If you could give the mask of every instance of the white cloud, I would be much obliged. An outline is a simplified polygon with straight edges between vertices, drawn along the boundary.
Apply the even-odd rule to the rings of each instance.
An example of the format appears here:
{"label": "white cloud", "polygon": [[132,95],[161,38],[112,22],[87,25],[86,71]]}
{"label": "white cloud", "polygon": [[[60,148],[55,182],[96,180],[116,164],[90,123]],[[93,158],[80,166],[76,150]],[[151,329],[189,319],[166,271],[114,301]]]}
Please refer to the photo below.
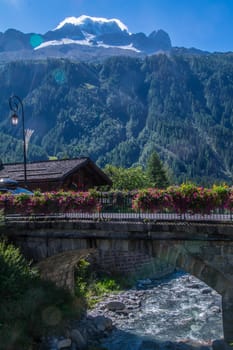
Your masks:
{"label": "white cloud", "polygon": [[85,23],[91,22],[99,24],[99,25],[106,24],[116,23],[119,28],[123,31],[125,31],[124,30],[128,32],[128,30],[127,26],[118,19],[114,18],[110,19],[97,17],[94,17],[83,15],[79,17],[69,17],[62,21],[55,29],[56,30],[61,28],[67,23],[78,25],[82,26],[83,24],[85,27]]}

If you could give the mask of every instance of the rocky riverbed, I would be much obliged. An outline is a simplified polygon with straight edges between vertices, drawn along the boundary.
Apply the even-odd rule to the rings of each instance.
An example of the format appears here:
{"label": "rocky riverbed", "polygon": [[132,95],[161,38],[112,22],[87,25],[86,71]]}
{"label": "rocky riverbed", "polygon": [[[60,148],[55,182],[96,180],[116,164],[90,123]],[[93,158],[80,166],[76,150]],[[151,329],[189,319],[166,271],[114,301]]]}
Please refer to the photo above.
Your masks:
{"label": "rocky riverbed", "polygon": [[217,293],[203,283],[192,276],[181,272],[177,272],[161,280],[146,279],[138,282],[133,289],[117,294],[108,295],[92,310],[88,312],[86,317],[79,323],[73,323],[71,328],[67,333],[67,338],[51,339],[50,350],[67,349],[76,350],[88,348],[97,349],[101,347],[110,350],[176,350],[184,350],[199,349],[203,350],[223,348],[222,340],[223,336],[221,306],[221,298]]}

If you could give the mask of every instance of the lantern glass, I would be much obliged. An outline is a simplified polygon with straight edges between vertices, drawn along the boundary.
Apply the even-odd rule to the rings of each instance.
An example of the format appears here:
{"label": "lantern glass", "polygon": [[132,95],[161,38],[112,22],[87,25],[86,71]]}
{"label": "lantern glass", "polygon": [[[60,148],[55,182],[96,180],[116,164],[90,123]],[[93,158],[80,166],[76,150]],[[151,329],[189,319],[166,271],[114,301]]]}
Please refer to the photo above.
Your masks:
{"label": "lantern glass", "polygon": [[19,120],[18,115],[17,114],[13,114],[11,117],[11,121],[12,125],[16,126],[18,124]]}

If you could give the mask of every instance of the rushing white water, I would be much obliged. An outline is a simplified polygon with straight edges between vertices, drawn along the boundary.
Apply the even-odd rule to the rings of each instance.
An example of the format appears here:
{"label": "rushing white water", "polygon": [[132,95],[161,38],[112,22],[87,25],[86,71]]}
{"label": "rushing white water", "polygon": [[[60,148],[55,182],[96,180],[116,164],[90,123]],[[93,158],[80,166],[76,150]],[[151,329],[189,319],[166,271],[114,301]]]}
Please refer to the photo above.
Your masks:
{"label": "rushing white water", "polygon": [[[168,278],[163,280],[153,282],[153,284],[146,286],[142,284],[139,288],[127,292],[118,297],[122,301],[127,303],[127,298],[135,300],[140,296],[141,303],[140,307],[125,316],[120,314],[114,316],[114,314],[106,315],[112,317],[116,328],[112,333],[112,335],[103,341],[103,346],[110,350],[126,350],[181,349],[192,348],[190,344],[195,344],[199,343],[205,345],[211,344],[212,340],[223,338],[221,306],[221,297],[216,292],[200,281],[192,276],[178,271]],[[142,289],[144,294],[140,294],[138,289]]]}

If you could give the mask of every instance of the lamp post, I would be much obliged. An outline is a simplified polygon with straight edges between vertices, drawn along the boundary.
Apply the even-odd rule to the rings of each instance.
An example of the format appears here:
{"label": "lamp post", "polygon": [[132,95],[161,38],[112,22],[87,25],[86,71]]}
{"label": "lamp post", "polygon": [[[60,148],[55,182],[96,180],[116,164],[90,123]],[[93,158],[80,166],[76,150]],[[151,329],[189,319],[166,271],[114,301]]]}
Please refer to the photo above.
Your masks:
{"label": "lamp post", "polygon": [[19,120],[18,112],[21,108],[22,121],[23,137],[23,153],[24,177],[24,181],[25,187],[27,184],[27,174],[26,155],[26,148],[25,133],[24,114],[24,109],[22,100],[18,97],[19,96],[14,95],[9,98],[9,105],[10,109],[13,113],[11,116],[11,123],[14,127],[15,126],[18,124]]}

